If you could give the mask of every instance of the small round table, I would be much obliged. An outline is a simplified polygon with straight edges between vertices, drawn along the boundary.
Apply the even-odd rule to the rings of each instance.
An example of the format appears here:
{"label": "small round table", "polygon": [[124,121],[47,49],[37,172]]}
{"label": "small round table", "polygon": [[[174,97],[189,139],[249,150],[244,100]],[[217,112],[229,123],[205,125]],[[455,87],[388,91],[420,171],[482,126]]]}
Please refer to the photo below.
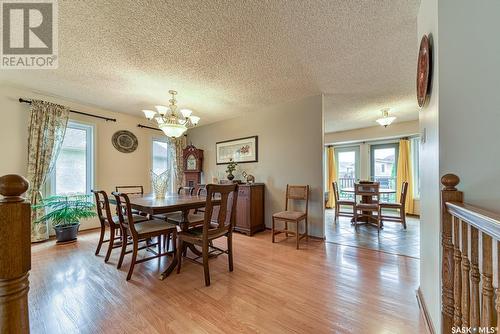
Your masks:
{"label": "small round table", "polygon": [[[373,218],[373,213],[367,211],[362,213],[365,215],[359,218],[358,217],[358,222],[354,222],[354,216],[351,220],[352,223],[355,224],[359,225],[364,224],[377,225],[377,220],[374,216]],[[380,194],[391,194],[396,193],[396,189],[388,189],[380,188],[379,191]],[[368,204],[372,202],[372,197],[370,196],[362,196],[361,202],[364,203]],[[348,188],[344,188],[340,189],[340,192],[352,193],[354,194],[356,189],[349,187]],[[381,221],[381,226],[382,228],[383,224]]]}

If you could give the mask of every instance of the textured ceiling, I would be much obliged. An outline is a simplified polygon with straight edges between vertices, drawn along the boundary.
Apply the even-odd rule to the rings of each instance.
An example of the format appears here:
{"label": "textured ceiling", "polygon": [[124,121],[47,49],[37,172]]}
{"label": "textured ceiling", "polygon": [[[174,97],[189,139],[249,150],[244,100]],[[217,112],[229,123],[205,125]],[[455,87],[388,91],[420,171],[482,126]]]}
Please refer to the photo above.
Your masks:
{"label": "textured ceiling", "polygon": [[326,132],[371,126],[383,107],[391,107],[398,120],[418,119],[414,89],[415,68],[417,52],[416,19],[419,0],[388,0],[230,1],[155,1],[117,0],[93,1],[59,0],[59,70],[0,70],[0,82],[24,87],[111,110],[139,115],[141,109],[168,103],[168,89],[177,89],[179,106],[192,108],[202,118],[201,125],[258,110],[264,105],[286,102],[321,93],[325,94]]}

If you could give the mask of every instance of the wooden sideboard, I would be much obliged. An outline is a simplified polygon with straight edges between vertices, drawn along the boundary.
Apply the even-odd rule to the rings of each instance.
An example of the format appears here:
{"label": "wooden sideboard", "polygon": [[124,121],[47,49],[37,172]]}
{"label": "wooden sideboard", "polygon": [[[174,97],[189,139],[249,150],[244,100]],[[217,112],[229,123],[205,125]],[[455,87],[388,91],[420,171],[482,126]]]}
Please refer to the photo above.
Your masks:
{"label": "wooden sideboard", "polygon": [[265,185],[262,183],[255,183],[251,184],[240,184],[238,189],[238,194],[236,218],[235,226],[234,230],[238,232],[244,233],[250,236],[257,232],[265,229],[264,212],[264,199]]}

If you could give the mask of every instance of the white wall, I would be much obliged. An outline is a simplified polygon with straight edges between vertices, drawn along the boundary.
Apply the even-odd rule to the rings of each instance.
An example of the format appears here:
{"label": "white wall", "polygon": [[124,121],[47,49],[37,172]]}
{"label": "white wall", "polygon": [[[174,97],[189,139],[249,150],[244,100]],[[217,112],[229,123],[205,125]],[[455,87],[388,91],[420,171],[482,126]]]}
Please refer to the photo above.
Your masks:
{"label": "white wall", "polygon": [[271,106],[261,111],[232,119],[193,129],[188,132],[188,140],[197,147],[204,150],[203,175],[204,182],[211,182],[213,177],[224,178],[226,165],[216,166],[215,148],[216,142],[250,136],[258,135],[259,155],[257,163],[238,164],[237,179],[243,169],[256,177],[256,181],[265,183],[265,214],[266,226],[271,227],[271,217],[273,213],[284,210],[286,184],[309,184],[311,188],[311,197],[309,207],[310,234],[319,237],[323,237],[323,188],[322,184],[323,172],[323,141],[322,96],[315,96],[291,103]]}
{"label": "white wall", "polygon": [[[15,173],[26,176],[27,166],[27,133],[29,118],[29,105],[18,103],[19,97],[28,98],[36,98],[68,106],[72,109],[118,119],[115,123],[70,113],[70,119],[95,125],[95,169],[94,188],[113,192],[116,185],[143,185],[148,192],[150,188],[150,181],[149,172],[151,164],[151,144],[153,136],[162,136],[161,132],[138,128],[137,123],[144,123],[144,119],[123,114],[111,112],[58,98],[53,97],[23,89],[1,86],[0,92],[0,150],[2,157],[0,164],[0,175]],[[129,130],[137,136],[139,143],[138,149],[134,152],[129,154],[120,153],[112,146],[111,139],[113,133],[119,130]],[[81,230],[100,226],[96,218],[82,223]]]}
{"label": "white wall", "polygon": [[441,320],[440,311],[441,306],[440,285],[440,274],[441,270],[440,263],[441,254],[440,243],[440,218],[439,153],[439,128],[438,109],[440,84],[438,55],[438,5],[437,0],[422,0],[419,11],[417,24],[418,38],[418,45],[414,46],[418,49],[421,37],[425,34],[431,34],[434,46],[433,53],[433,85],[429,103],[419,113],[420,130],[421,134],[420,167],[421,196],[420,201],[420,287],[433,324],[435,329],[439,332]]}
{"label": "white wall", "polygon": [[500,213],[500,147],[499,143],[500,111],[500,1],[496,0],[469,1],[465,0],[439,1],[439,46],[440,58],[439,71],[440,79],[439,98],[440,154],[441,174],[452,172],[458,175],[461,179],[459,187],[464,193],[465,201]]}
{"label": "white wall", "polygon": [[425,129],[427,139],[421,148],[421,185],[422,189],[421,208],[421,288],[436,330],[440,331],[440,297],[441,275],[440,261],[441,257],[440,236],[440,176],[451,172],[457,174],[461,179],[459,189],[464,191],[465,201],[496,212],[500,212],[500,148],[498,144],[498,129],[500,122],[500,95],[498,91],[500,84],[500,64],[498,60],[500,45],[497,41],[500,30],[500,21],[497,16],[500,11],[500,2],[493,0],[477,1],[455,0],[433,0],[422,0],[418,18],[418,33],[420,38],[422,34],[432,32],[434,41],[434,73],[431,103],[420,112],[421,131]]}

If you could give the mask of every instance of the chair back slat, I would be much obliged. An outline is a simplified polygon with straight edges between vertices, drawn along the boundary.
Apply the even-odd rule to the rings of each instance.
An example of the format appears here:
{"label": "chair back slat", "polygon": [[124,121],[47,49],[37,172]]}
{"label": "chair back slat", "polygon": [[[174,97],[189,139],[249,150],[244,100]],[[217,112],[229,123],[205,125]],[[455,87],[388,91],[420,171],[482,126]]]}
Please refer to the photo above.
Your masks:
{"label": "chair back slat", "polygon": [[111,192],[115,196],[116,202],[117,214],[118,214],[120,226],[124,229],[129,230],[133,236],[137,236],[137,233],[134,227],[132,211],[128,194],[116,192]]}
{"label": "chair back slat", "polygon": [[400,204],[405,205],[409,185],[408,182],[403,182],[402,185],[400,199]]}
{"label": "chair back slat", "polygon": [[204,184],[198,184],[198,188],[197,193],[198,196],[206,196],[207,194],[206,185]]}
{"label": "chair back slat", "polygon": [[287,184],[286,197],[286,201],[285,210],[288,210],[290,206],[289,205],[290,200],[299,201],[304,201],[305,203],[305,212],[307,215],[308,209],[309,187],[309,185],[291,185]]}
{"label": "chair back slat", "polygon": [[112,218],[109,201],[108,197],[105,191],[99,190],[91,190],[95,197],[96,209],[98,217],[101,223],[105,223],[107,220],[110,224],[112,222]]}
{"label": "chair back slat", "polygon": [[[206,188],[207,190],[206,202],[204,219],[203,234],[203,238],[208,238],[208,234],[217,234],[225,232],[233,228],[236,216],[236,207],[238,192],[238,184],[219,185],[213,184],[208,184]],[[212,216],[214,207],[218,206],[219,210],[215,222]],[[221,204],[213,204],[213,200],[221,200]]]}
{"label": "chair back slat", "polygon": [[355,196],[368,196],[372,198],[372,203],[374,200],[377,204],[379,202],[380,194],[380,185],[377,181],[372,183],[355,183],[354,187],[355,189]]}
{"label": "chair back slat", "polygon": [[125,194],[130,195],[142,195],[144,194],[144,190],[142,185],[137,185],[139,186],[116,186],[115,188],[116,192]]}
{"label": "chair back slat", "polygon": [[180,195],[193,195],[194,189],[194,187],[183,186],[178,188],[177,193]]}
{"label": "chair back slat", "polygon": [[334,195],[335,201],[336,202],[340,201],[339,200],[339,193],[338,184],[335,180],[333,183],[332,181]]}

